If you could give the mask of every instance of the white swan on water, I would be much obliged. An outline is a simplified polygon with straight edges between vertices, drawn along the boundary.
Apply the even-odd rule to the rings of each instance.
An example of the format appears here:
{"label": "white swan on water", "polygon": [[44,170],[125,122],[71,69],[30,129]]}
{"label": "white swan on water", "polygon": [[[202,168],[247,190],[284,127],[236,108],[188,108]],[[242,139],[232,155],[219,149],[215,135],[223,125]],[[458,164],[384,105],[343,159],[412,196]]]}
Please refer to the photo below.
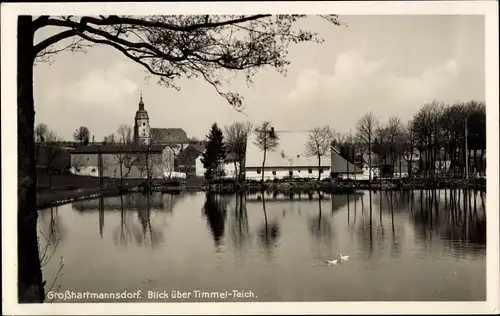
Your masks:
{"label": "white swan on water", "polygon": [[344,256],[341,254],[339,254],[340,260],[348,260],[349,258],[349,256]]}
{"label": "white swan on water", "polygon": [[331,264],[336,265],[338,261],[338,260],[329,260],[327,261],[328,265],[333,265]]}

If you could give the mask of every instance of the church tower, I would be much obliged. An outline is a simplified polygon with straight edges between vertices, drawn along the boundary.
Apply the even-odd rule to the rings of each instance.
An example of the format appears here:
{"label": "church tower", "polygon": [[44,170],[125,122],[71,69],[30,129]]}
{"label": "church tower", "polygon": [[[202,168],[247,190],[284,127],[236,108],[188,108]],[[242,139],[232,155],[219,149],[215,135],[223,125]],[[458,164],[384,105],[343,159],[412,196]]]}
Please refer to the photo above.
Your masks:
{"label": "church tower", "polygon": [[141,93],[139,105],[139,109],[136,112],[135,116],[134,133],[134,140],[136,144],[150,144],[150,130],[148,113],[144,108],[144,104],[142,96],[142,91]]}

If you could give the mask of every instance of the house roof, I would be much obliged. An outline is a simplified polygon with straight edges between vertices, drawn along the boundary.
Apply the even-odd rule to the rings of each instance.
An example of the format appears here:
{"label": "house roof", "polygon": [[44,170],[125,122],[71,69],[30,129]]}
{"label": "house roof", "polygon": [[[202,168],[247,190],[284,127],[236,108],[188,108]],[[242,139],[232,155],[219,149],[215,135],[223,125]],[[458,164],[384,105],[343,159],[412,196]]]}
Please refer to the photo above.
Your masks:
{"label": "house roof", "polygon": [[202,154],[203,150],[200,150],[199,146],[193,145],[195,144],[190,144],[176,156],[176,160],[178,164],[183,164],[181,165],[189,164]]}
{"label": "house roof", "polygon": [[[125,144],[127,145],[119,144],[109,144],[100,146],[98,145],[92,145],[79,147],[72,151],[72,154],[95,154],[99,152],[99,151],[104,154],[111,153],[118,153],[122,152],[135,153],[142,153],[147,152],[148,146],[133,143],[131,144]],[[168,146],[164,145],[150,145],[149,148],[149,152],[156,153],[160,153]]]}
{"label": "house roof", "polygon": [[181,128],[151,128],[150,133],[153,142],[158,143],[188,143],[189,139],[186,132]]}
{"label": "house roof", "polygon": [[[305,144],[307,140],[307,133],[297,132],[292,132],[280,133],[278,130],[279,146],[275,151],[267,151],[266,156],[266,167],[288,167],[292,166],[297,167],[318,167],[318,162],[317,158],[306,155],[305,150]],[[262,167],[263,152],[254,144],[255,135],[251,134],[249,137],[247,144],[246,167],[258,167]],[[330,157],[322,157],[321,162],[321,167],[330,167]]]}
{"label": "house roof", "polygon": [[362,173],[363,171],[358,167],[344,159],[335,148],[331,148],[331,173]]}

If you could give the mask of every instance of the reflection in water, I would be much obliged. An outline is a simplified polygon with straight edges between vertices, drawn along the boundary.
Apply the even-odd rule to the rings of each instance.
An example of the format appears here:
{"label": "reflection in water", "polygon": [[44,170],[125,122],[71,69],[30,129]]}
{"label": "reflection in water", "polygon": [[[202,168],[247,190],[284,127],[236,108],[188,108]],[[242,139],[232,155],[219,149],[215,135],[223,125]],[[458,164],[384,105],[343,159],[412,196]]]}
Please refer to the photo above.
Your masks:
{"label": "reflection in water", "polygon": [[260,243],[265,251],[267,259],[272,259],[273,251],[276,246],[280,233],[280,229],[277,221],[275,220],[269,221],[266,209],[266,199],[262,196],[262,208],[264,216],[264,222],[259,229]]}
{"label": "reflection in water", "polygon": [[249,227],[247,210],[246,203],[246,196],[243,194],[238,194],[235,199],[235,206],[232,213],[230,217],[230,224],[229,224],[231,235],[232,240],[235,247],[240,252],[249,242],[251,237]]}
{"label": "reflection in water", "polygon": [[[177,196],[157,193],[150,195],[135,194],[80,202],[40,211],[40,235],[50,236],[46,244],[52,248],[58,243],[57,254],[64,257],[66,264],[61,289],[87,290],[112,292],[125,288],[155,289],[168,286],[190,291],[201,286],[207,290],[247,287],[258,294],[262,301],[403,300],[481,300],[485,298],[486,217],[485,212],[485,193],[471,190],[404,191],[360,192],[350,195],[321,193],[286,195],[268,193],[249,195],[182,194]],[[324,261],[337,257],[339,253],[349,255],[350,260],[335,267],[325,266]],[[56,274],[59,262],[53,259],[44,268],[44,274],[48,280]]]}
{"label": "reflection in water", "polygon": [[[332,229],[330,219],[325,216],[322,216],[322,199],[319,193],[318,210],[318,215],[310,220],[309,227],[312,235],[318,239],[322,239],[328,241],[332,238]],[[332,207],[332,214],[333,212],[333,207],[334,203],[331,203]]]}
{"label": "reflection in water", "polygon": [[212,234],[216,248],[219,249],[223,239],[225,231],[225,224],[227,213],[228,199],[224,196],[207,193],[206,195],[205,202],[203,208],[203,213],[206,218]]}

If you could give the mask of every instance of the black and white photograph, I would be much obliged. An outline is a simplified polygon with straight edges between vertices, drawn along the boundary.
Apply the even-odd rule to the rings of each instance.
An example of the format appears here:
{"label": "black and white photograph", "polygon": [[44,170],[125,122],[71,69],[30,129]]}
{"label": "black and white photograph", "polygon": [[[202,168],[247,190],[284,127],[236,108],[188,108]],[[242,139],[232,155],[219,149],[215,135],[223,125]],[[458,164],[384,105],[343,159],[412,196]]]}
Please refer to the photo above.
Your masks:
{"label": "black and white photograph", "polygon": [[3,309],[7,314],[201,314],[468,313],[499,313],[498,96],[498,3],[494,1],[362,2],[294,2],[72,3],[2,3],[2,241]]}

